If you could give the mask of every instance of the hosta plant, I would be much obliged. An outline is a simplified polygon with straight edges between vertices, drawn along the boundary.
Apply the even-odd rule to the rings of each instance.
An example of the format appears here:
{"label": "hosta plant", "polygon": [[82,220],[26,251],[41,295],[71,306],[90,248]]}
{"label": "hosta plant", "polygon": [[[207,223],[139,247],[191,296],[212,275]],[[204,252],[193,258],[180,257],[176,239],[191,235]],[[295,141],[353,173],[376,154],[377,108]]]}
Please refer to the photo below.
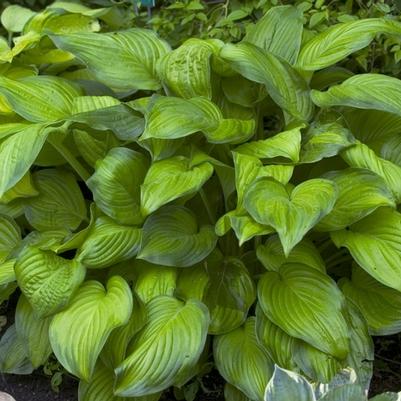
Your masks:
{"label": "hosta plant", "polygon": [[358,401],[366,400],[374,356],[372,336],[401,332],[401,215],[396,208],[401,201],[401,81],[394,76],[375,73],[358,74],[339,64],[377,39],[401,37],[401,23],[392,18],[366,18],[335,24],[319,33],[305,29],[302,8],[290,5],[273,7],[235,44],[215,39],[189,38],[176,49],[152,31],[136,27],[118,31],[121,14],[114,7],[89,8],[79,3],[58,1],[39,14],[19,7],[5,10],[1,19],[12,40],[0,40],[0,301],[17,300],[15,320],[0,339],[0,370],[6,373],[29,374],[55,357],[66,371],[78,378],[80,401],[158,400],[171,386],[178,398],[188,397],[213,365],[226,381],[226,400],[272,401],[281,390],[293,391],[293,398],[332,400],[334,395],[310,392],[331,384],[344,369],[354,372],[349,387]]}

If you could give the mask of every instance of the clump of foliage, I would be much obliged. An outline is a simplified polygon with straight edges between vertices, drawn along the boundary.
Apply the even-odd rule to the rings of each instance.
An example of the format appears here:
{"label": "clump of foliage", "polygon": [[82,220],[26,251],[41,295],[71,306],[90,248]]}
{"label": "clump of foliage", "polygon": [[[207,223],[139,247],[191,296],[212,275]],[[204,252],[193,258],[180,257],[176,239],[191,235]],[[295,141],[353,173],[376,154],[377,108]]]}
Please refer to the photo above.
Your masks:
{"label": "clump of foliage", "polygon": [[[79,3],[58,1],[40,13],[12,5],[0,16],[9,38],[0,40],[0,303],[20,289],[14,322],[0,339],[0,371],[27,375],[54,356],[68,372],[80,379],[80,401],[157,400],[172,386],[178,399],[194,397],[202,376],[214,365],[226,381],[226,400],[276,401],[285,399],[366,401],[374,356],[372,336],[401,332],[401,215],[396,208],[401,200],[401,81],[393,75],[375,72],[360,73],[355,55],[372,45],[401,40],[401,24],[390,12],[384,17],[354,18],[315,30],[305,25],[305,4],[271,6],[257,22],[248,25],[245,36],[235,43],[214,38],[189,38],[175,48],[153,31],[138,27],[121,30],[126,22],[121,6],[91,8]],[[397,394],[385,394],[374,400],[397,400]]]}

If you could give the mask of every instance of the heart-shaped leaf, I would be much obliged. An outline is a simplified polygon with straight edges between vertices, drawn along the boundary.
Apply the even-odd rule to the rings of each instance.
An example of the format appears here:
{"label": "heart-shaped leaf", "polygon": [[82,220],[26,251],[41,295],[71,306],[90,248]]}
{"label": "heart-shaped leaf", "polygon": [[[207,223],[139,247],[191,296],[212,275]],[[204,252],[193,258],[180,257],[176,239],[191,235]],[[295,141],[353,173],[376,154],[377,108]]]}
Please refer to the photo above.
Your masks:
{"label": "heart-shaped leaf", "polygon": [[284,249],[284,253],[287,257],[296,244],[300,242],[306,233],[312,228],[326,215],[331,211],[335,203],[337,195],[335,184],[331,181],[323,179],[313,179],[305,181],[293,189],[286,187],[273,179],[267,178],[263,178],[256,181],[249,187],[245,197],[245,206],[250,215],[259,223],[273,227],[277,231]]}
{"label": "heart-shaped leaf", "polygon": [[83,284],[71,302],[67,309],[57,314],[52,320],[49,331],[50,341],[53,350],[60,363],[69,371],[85,381],[89,381],[93,373],[97,359],[112,330],[127,323],[131,315],[133,303],[131,290],[126,281],[118,276],[113,276],[107,283],[107,289],[98,281],[88,281]]}

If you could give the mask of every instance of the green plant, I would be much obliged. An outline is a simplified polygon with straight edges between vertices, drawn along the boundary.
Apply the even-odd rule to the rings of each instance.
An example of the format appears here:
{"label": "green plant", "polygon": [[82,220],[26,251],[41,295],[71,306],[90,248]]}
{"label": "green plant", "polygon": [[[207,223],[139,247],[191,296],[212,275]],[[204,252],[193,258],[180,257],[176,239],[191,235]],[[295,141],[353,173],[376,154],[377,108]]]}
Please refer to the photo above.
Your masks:
{"label": "green plant", "polygon": [[352,384],[365,397],[372,373],[373,347],[371,336],[400,332],[401,288],[401,215],[396,209],[401,200],[400,117],[400,80],[394,76],[375,73],[356,74],[354,55],[373,43],[400,40],[401,23],[393,16],[355,19],[314,32],[304,27],[304,6],[273,6],[256,24],[248,25],[244,39],[234,45],[215,38],[190,38],[174,50],[153,31],[139,28],[118,31],[132,20],[117,7],[89,8],[79,3],[58,2],[38,14],[17,6],[4,10],[1,19],[9,37],[0,41],[0,302],[5,301],[20,288],[15,320],[0,340],[0,371],[25,374],[47,363],[52,352],[66,370],[80,379],[80,400],[158,399],[172,385],[178,398],[192,399],[213,362],[227,382],[225,398],[262,401],[276,382],[288,376],[273,365],[304,375],[315,387],[335,381],[345,368],[354,372]]}

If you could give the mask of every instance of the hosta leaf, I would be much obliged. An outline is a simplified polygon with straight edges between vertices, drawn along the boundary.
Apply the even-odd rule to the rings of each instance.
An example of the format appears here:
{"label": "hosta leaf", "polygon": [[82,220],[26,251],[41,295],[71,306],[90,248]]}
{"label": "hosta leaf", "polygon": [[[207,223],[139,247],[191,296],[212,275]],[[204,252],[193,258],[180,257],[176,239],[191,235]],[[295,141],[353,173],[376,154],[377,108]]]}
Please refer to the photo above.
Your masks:
{"label": "hosta leaf", "polygon": [[304,70],[316,70],[324,68],[334,64],[351,54],[369,45],[370,43],[378,33],[397,34],[401,34],[401,26],[399,22],[386,19],[374,18],[370,18],[338,24],[322,32],[314,37],[303,46],[299,55],[297,65]]}
{"label": "hosta leaf", "polygon": [[18,338],[15,325],[11,325],[2,336],[0,340],[0,372],[5,373],[24,375],[32,373],[34,369],[28,358],[23,342]]}
{"label": "hosta leaf", "polygon": [[234,386],[228,383],[226,383],[224,387],[224,397],[225,401],[250,401],[250,399],[242,392]]}
{"label": "hosta leaf", "polygon": [[35,369],[42,365],[46,362],[52,351],[50,345],[48,332],[51,318],[40,318],[36,315],[34,310],[25,297],[21,295],[18,302],[15,314],[15,324],[17,335],[24,347],[27,355],[32,364]]}
{"label": "hosta leaf", "polygon": [[78,149],[82,157],[90,166],[95,167],[98,160],[105,158],[107,154],[111,148],[119,146],[119,142],[115,136],[110,132],[102,132],[100,136],[98,132],[89,131],[78,129],[73,129],[73,136],[74,142]]}
{"label": "hosta leaf", "polygon": [[324,124],[318,123],[314,123],[306,133],[303,138],[303,141],[300,158],[301,163],[313,163],[325,158],[331,157],[337,155],[340,151],[349,147],[356,141],[348,129],[337,123],[328,123]]}
{"label": "hosta leaf", "polygon": [[256,296],[256,290],[253,282],[246,267],[239,259],[233,258],[221,259],[223,258],[216,258],[218,259],[205,262],[205,268],[209,277],[209,282],[205,293],[202,300],[209,309],[211,316],[211,321],[209,329],[209,333],[214,335],[227,333],[243,324],[246,319],[249,309],[255,300]]}
{"label": "hosta leaf", "polygon": [[212,165],[206,162],[193,166],[190,159],[183,156],[176,156],[171,158],[166,159],[153,163],[146,174],[144,181],[141,187],[141,210],[143,216],[147,216],[167,203],[174,200],[198,191],[211,176],[214,170]]}
{"label": "hosta leaf", "polygon": [[81,96],[74,99],[72,107],[72,116],[67,120],[88,125],[93,129],[102,130],[110,130],[114,132],[119,139],[132,141],[138,137],[143,132],[144,126],[144,120],[142,116],[131,108],[112,97],[108,96]]}
{"label": "hosta leaf", "polygon": [[330,179],[335,183],[338,190],[338,197],[332,211],[319,222],[316,229],[324,231],[333,231],[346,228],[348,226],[360,220],[381,206],[386,206],[395,207],[393,195],[382,178],[376,174],[368,170],[362,169],[346,169],[338,171],[331,172],[324,175],[324,178]]}
{"label": "hosta leaf", "polygon": [[346,365],[353,369],[357,376],[355,381],[367,394],[370,387],[370,383],[373,375],[374,347],[373,341],[368,331],[368,327],[366,321],[358,309],[348,302],[347,306],[346,315],[350,331],[350,352],[346,361]]}
{"label": "hosta leaf", "polygon": [[335,388],[331,390],[323,396],[320,400],[323,401],[366,401],[366,397],[362,390],[360,386],[352,384],[341,386]]}
{"label": "hosta leaf", "polygon": [[174,95],[188,99],[198,96],[203,96],[209,99],[213,98],[212,97],[210,58],[213,53],[213,47],[205,41],[195,38],[191,38],[184,42],[180,47],[164,56],[157,67],[162,80],[172,92]]}
{"label": "hosta leaf", "polygon": [[346,357],[349,350],[348,339],[348,328],[342,313],[342,309],[344,305],[344,297],[330,277],[314,268],[300,264],[289,263],[281,266],[279,272],[269,272],[264,274],[258,283],[258,297],[261,308],[267,317],[290,335],[305,341],[322,351],[342,359]]}
{"label": "hosta leaf", "polygon": [[33,174],[34,185],[39,190],[39,196],[31,198],[26,202],[25,215],[28,221],[35,229],[44,231],[49,230],[66,229],[75,230],[87,216],[87,212],[85,202],[81,191],[73,174],[65,171],[53,169],[44,169]]}
{"label": "hosta leaf", "polygon": [[379,110],[401,115],[400,106],[401,108],[401,102],[398,95],[401,88],[401,80],[396,78],[380,74],[372,74],[362,74],[356,75],[348,79],[339,85],[333,86],[326,92],[320,92],[312,89],[311,96],[314,103],[320,107],[345,106],[354,107],[360,109],[368,109]]}
{"label": "hosta leaf", "polygon": [[216,105],[207,99],[202,97],[197,97],[189,99],[183,99],[176,97],[159,97],[153,98],[151,110],[146,116],[146,125],[145,130],[141,138],[143,140],[151,138],[166,139],[175,139],[182,138],[200,131],[204,133],[209,142],[213,143],[240,142],[246,140],[253,134],[254,128],[254,120],[224,119],[221,111]]}
{"label": "hosta leaf", "polygon": [[369,401],[400,401],[401,397],[401,393],[394,393],[386,392],[369,399]]}
{"label": "hosta leaf", "polygon": [[215,231],[218,236],[223,236],[232,228],[237,236],[240,247],[246,242],[258,235],[265,235],[270,234],[274,232],[273,228],[259,223],[254,220],[247,212],[237,209],[227,213],[220,218],[216,223],[215,227]]}
{"label": "hosta leaf", "polygon": [[401,186],[400,182],[401,176],[401,167],[376,155],[374,151],[364,144],[358,142],[357,144],[343,151],[341,156],[348,165],[355,168],[362,168],[370,170],[383,178],[389,188],[393,193],[397,203],[401,201]]}
{"label": "hosta leaf", "polygon": [[27,172],[35,160],[42,148],[46,140],[51,128],[46,128],[46,125],[31,125],[9,137],[0,143],[0,198],[20,181]]}
{"label": "hosta leaf", "polygon": [[243,41],[251,43],[287,61],[292,65],[296,62],[301,45],[303,26],[303,18],[302,13],[297,7],[291,6],[277,6],[270,9],[255,25],[250,27]]}
{"label": "hosta leaf", "polygon": [[332,232],[331,237],[337,247],[346,247],[350,252],[355,261],[369,274],[377,280],[387,286],[395,289],[401,292],[401,262],[400,258],[401,240],[401,214],[396,211],[389,208],[379,208],[378,210],[356,223],[346,229]]}
{"label": "hosta leaf", "polygon": [[[0,264],[0,293],[1,291],[1,287],[10,283],[11,283],[15,282],[16,278],[14,269],[15,263],[15,259],[11,259],[7,261]],[[1,300],[1,295],[0,298]]]}
{"label": "hosta leaf", "polygon": [[127,148],[119,147],[110,150],[106,157],[97,163],[95,172],[86,183],[93,193],[94,200],[99,208],[107,215],[122,224],[138,224],[142,222],[143,218],[140,212],[140,188],[146,173],[148,163],[145,157],[140,153]]}
{"label": "hosta leaf", "polygon": [[137,257],[152,263],[170,266],[184,267],[193,265],[204,259],[214,249],[217,239],[212,226],[207,225],[203,225],[199,227],[193,214],[190,210],[180,206],[166,206],[149,216],[144,225],[143,230],[143,234],[142,247]]}
{"label": "hosta leaf", "polygon": [[233,69],[249,80],[264,84],[271,98],[284,110],[296,119],[303,121],[310,119],[313,109],[313,105],[310,99],[308,87],[304,79],[287,62],[276,57],[272,54],[264,51],[258,47],[248,43],[242,43],[238,45],[227,44],[223,47],[219,55],[229,63]]}
{"label": "hosta leaf", "polygon": [[256,337],[255,330],[255,318],[250,316],[244,325],[228,333],[215,337],[214,342],[214,359],[218,370],[225,380],[239,389],[249,398],[253,400],[262,400],[266,385],[273,372],[273,362],[259,343]]}
{"label": "hosta leaf", "polygon": [[85,269],[80,263],[73,260],[68,260],[61,257],[50,251],[43,251],[33,247],[26,247],[19,255],[16,263],[15,270],[19,286],[36,313],[41,317],[50,316],[66,306],[76,290],[83,281],[85,274]]}
{"label": "hosta leaf", "polygon": [[191,299],[196,299],[201,301],[208,287],[209,283],[209,276],[205,268],[206,261],[197,265],[184,269],[180,269],[177,280],[177,285],[175,293],[178,297],[186,300]]}
{"label": "hosta leaf", "polygon": [[259,223],[271,226],[277,231],[284,249],[284,253],[287,257],[296,244],[300,242],[306,233],[323,217],[329,213],[332,209],[336,200],[337,195],[335,186],[331,181],[323,179],[313,179],[305,181],[292,190],[287,188],[279,182],[269,178],[261,178],[253,183],[248,189],[245,198],[245,206],[250,215]]}
{"label": "hosta leaf", "polygon": [[293,353],[293,359],[302,372],[314,381],[316,382],[329,383],[342,368],[342,363],[332,356],[319,350],[307,343],[301,340],[296,340],[294,344]]}
{"label": "hosta leaf", "polygon": [[29,19],[36,14],[36,13],[29,9],[18,5],[10,5],[4,9],[1,15],[1,23],[6,30],[10,32],[20,32],[23,30],[24,26]]}
{"label": "hosta leaf", "polygon": [[265,394],[264,401],[279,401],[286,400],[309,401],[316,401],[312,387],[306,379],[297,373],[286,370],[275,365],[274,373],[267,386]]}
{"label": "hosta leaf", "polygon": [[104,268],[135,256],[139,249],[141,241],[141,229],[137,227],[124,226],[116,223],[108,217],[99,217],[96,221],[88,236],[80,248],[77,254],[77,260],[89,268]]}
{"label": "hosta leaf", "polygon": [[361,311],[369,326],[369,330],[372,335],[389,335],[397,333],[401,331],[401,296],[400,292],[383,285],[362,269],[354,265],[352,271],[352,279],[342,278],[339,283],[341,289],[347,298]]}
{"label": "hosta leaf", "polygon": [[[3,94],[15,112],[27,120],[38,123],[56,121],[63,119],[70,115],[72,104],[74,97],[81,96],[81,91],[77,86],[62,78],[50,76],[34,76],[22,78],[18,80],[13,80],[2,76],[0,79],[0,93]],[[49,102],[49,93],[51,93],[51,102]]]}
{"label": "hosta leaf", "polygon": [[264,140],[252,141],[239,146],[235,150],[235,152],[252,156],[261,159],[266,159],[283,158],[287,161],[296,163],[299,159],[299,155],[301,146],[301,134],[300,130],[305,127],[305,124],[287,131],[284,131]]}
{"label": "hosta leaf", "polygon": [[152,395],[140,397],[126,398],[119,397],[114,395],[113,386],[114,388],[114,371],[110,368],[108,368],[99,362],[96,366],[90,381],[86,382],[81,380],[79,384],[78,395],[80,401],[158,401],[161,394],[157,393]]}
{"label": "hosta leaf", "polygon": [[57,47],[70,52],[83,62],[98,80],[118,92],[142,89],[143,90],[157,90],[161,87],[156,74],[156,61],[169,51],[169,47],[167,43],[158,38],[153,31],[137,28],[131,28],[130,30],[111,33],[80,33],[67,35],[51,36]]}
{"label": "hosta leaf", "polygon": [[12,218],[5,215],[0,215],[0,263],[4,262],[7,258],[13,249],[20,243],[21,239],[21,235],[20,228]]}
{"label": "hosta leaf", "polygon": [[147,306],[148,318],[147,324],[139,334],[128,356],[116,370],[117,379],[114,393],[119,396],[135,397],[157,393],[167,388],[180,380],[181,375],[186,374],[187,370],[193,368],[198,360],[205,344],[209,319],[207,308],[200,301],[192,300],[184,303],[172,297],[160,296],[150,301]]}
{"label": "hosta leaf", "polygon": [[305,238],[295,246],[287,257],[284,254],[283,248],[278,236],[270,236],[267,240],[264,245],[259,245],[256,250],[257,256],[259,260],[267,270],[279,272],[281,266],[286,263],[300,263],[316,269],[322,272],[325,272],[325,264],[318,250],[311,240]]}
{"label": "hosta leaf", "polygon": [[14,186],[4,193],[4,195],[0,197],[0,203],[7,203],[11,202],[16,199],[23,198],[27,198],[38,195],[38,191],[34,188],[31,177],[31,175],[28,171]]}
{"label": "hosta leaf", "polygon": [[263,346],[275,364],[283,368],[292,370],[296,370],[296,365],[294,362],[294,347],[296,342],[295,338],[290,336],[266,317],[258,304],[256,311],[256,336],[261,345]]}
{"label": "hosta leaf", "polygon": [[107,289],[98,281],[88,281],[83,284],[68,307],[54,317],[51,323],[49,332],[51,345],[57,358],[66,369],[83,380],[88,381],[93,373],[97,359],[108,337],[113,329],[127,323],[131,315],[133,303],[131,290],[126,281],[117,275],[107,281]]}
{"label": "hosta leaf", "polygon": [[133,269],[135,273],[135,282],[134,287],[135,291],[142,302],[147,303],[152,300],[152,299],[162,295],[173,296],[175,291],[177,276],[177,268],[157,265],[141,260],[136,260],[133,265]]}

